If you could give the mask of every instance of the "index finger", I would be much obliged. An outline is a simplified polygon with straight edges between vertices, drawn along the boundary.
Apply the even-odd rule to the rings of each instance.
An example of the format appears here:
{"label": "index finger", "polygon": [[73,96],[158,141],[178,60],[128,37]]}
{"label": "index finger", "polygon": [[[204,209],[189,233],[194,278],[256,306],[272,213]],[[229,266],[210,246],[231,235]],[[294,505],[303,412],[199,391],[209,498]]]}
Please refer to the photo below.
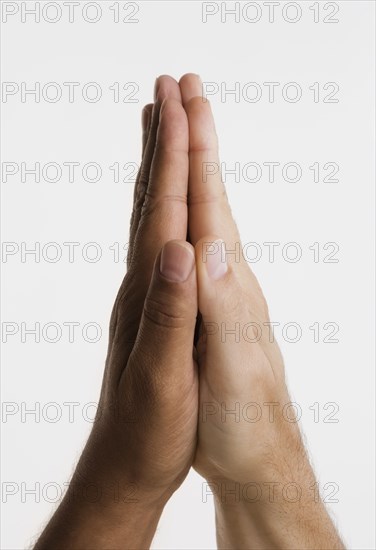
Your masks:
{"label": "index finger", "polygon": [[189,234],[193,246],[206,235],[220,235],[225,241],[229,249],[233,246],[239,246],[239,234],[235,223],[233,219],[225,188],[221,176],[218,149],[218,142],[212,113],[209,101],[203,98],[201,81],[197,75],[187,74],[182,77],[179,83],[181,91],[183,104],[187,114],[189,129],[189,181],[188,194],[189,216]]}

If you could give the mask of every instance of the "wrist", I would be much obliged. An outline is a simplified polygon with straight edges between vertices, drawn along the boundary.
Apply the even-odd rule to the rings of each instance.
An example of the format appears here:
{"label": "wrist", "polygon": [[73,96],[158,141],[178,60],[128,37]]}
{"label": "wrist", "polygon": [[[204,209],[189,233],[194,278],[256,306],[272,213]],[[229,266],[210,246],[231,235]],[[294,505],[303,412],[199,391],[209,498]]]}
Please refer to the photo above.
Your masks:
{"label": "wrist", "polygon": [[98,454],[94,453],[92,448],[87,446],[79,462],[60,506],[35,546],[35,550],[67,550],[80,550],[87,548],[98,550],[109,548],[116,550],[149,548],[151,543],[164,507],[171,494],[161,488],[150,488],[137,481],[132,480],[130,475],[120,469],[118,464],[109,457],[104,458],[105,450]]}
{"label": "wrist", "polygon": [[142,549],[149,548],[164,507],[164,502],[153,494],[139,493],[135,485],[116,481],[109,483],[94,481],[84,480],[74,477],[59,508],[37,544],[34,550],[64,550],[68,547],[72,550],[81,550],[86,547],[95,550],[100,550],[104,548],[123,549]]}
{"label": "wrist", "polygon": [[271,508],[276,508],[300,502],[316,504],[320,502],[317,486],[314,474],[303,446],[299,445],[287,457],[285,453],[279,453],[274,449],[271,454],[264,453],[248,467],[244,467],[240,472],[234,472],[233,478],[216,476],[206,481],[214,498],[216,509],[230,510],[234,508],[238,509],[253,510],[255,514],[260,514],[267,510],[269,514]]}
{"label": "wrist", "polygon": [[249,476],[249,479],[238,482],[217,479],[210,482],[215,506],[218,548],[232,548],[243,549],[253,547],[261,549],[278,548],[320,548],[344,549],[319,494],[318,486],[308,459],[303,461],[278,461],[272,466],[265,466],[263,476]]}
{"label": "wrist", "polygon": [[162,509],[180,484],[166,483],[156,476],[150,474],[149,469],[145,467],[142,461],[129,458],[126,452],[121,452],[118,447],[113,445],[113,441],[118,435],[97,434],[93,431],[81,456],[70,484],[70,497],[74,500],[88,501],[92,493],[106,508],[120,514],[122,509],[144,507],[151,509]]}

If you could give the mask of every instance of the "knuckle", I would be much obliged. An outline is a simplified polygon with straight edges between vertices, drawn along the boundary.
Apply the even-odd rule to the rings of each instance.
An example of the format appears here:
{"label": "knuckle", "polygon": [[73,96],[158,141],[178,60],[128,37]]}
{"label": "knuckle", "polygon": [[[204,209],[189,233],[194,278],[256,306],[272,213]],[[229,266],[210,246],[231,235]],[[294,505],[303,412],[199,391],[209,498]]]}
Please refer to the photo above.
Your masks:
{"label": "knuckle", "polygon": [[211,204],[222,203],[226,204],[228,200],[226,190],[222,188],[222,190],[215,192],[206,191],[189,197],[189,206],[193,205],[204,204]]}
{"label": "knuckle", "polygon": [[185,206],[187,205],[187,196],[182,194],[156,194],[146,191],[144,201],[142,207],[142,214],[143,218],[144,218],[155,213],[160,215],[160,210],[164,207],[171,209],[171,203],[175,203],[182,204]]}
{"label": "knuckle", "polygon": [[153,350],[149,349],[145,347],[136,347],[133,353],[133,363],[129,372],[129,389],[134,398],[137,403],[143,402],[146,408],[149,412],[154,411],[156,415],[161,410],[161,406],[171,394],[173,384],[170,378],[166,376],[165,369],[161,367],[160,361],[158,361]]}
{"label": "knuckle", "polygon": [[144,316],[155,325],[156,325],[162,328],[175,329],[179,329],[185,327],[185,318],[184,313],[175,301],[168,300],[168,297],[153,297],[149,296],[145,299],[144,308]]}
{"label": "knuckle", "polygon": [[142,166],[139,180],[137,184],[137,190],[134,202],[134,208],[136,212],[140,210],[141,209],[144,202],[145,196],[147,190],[148,184],[148,174],[146,173],[146,169]]}

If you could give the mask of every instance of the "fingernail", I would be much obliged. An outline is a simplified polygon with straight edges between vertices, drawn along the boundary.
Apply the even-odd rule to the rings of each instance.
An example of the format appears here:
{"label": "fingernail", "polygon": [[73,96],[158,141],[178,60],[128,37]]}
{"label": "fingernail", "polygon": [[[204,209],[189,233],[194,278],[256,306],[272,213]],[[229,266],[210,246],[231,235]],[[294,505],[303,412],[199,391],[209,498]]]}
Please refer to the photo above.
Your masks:
{"label": "fingernail", "polygon": [[177,243],[169,242],[163,247],[160,259],[160,271],[163,276],[173,282],[181,282],[186,281],[192,270],[194,263],[194,256],[191,250]]}
{"label": "fingernail", "polygon": [[226,274],[228,268],[226,260],[225,244],[223,240],[219,239],[210,244],[211,248],[206,250],[206,266],[207,272],[210,278],[214,280],[218,280]]}

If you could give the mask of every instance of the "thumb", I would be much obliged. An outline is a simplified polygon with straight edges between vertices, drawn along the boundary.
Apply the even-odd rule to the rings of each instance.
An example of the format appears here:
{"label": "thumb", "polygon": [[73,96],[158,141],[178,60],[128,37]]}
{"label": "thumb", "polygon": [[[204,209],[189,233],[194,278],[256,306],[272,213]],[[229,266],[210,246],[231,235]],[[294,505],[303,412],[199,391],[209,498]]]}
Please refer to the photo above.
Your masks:
{"label": "thumb", "polygon": [[201,369],[201,358],[205,355],[205,371],[207,376],[214,377],[217,385],[224,385],[230,390],[241,389],[250,360],[257,352],[255,344],[260,339],[257,321],[251,315],[251,308],[248,299],[242,288],[239,271],[235,265],[226,261],[226,246],[224,242],[216,237],[210,236],[200,240],[195,246],[198,289],[198,307],[202,317],[203,324],[201,341],[198,345],[198,359]]}
{"label": "thumb", "polygon": [[144,303],[144,307],[136,342],[132,352],[133,358],[147,367],[168,376],[168,372],[186,372],[188,362],[192,367],[193,346],[195,326],[197,314],[197,290],[194,249],[188,242],[180,241],[169,241],[164,246],[156,260],[150,286]]}
{"label": "thumb", "polygon": [[195,248],[197,272],[198,284],[198,306],[204,321],[216,323],[222,323],[240,321],[239,314],[241,313],[243,300],[240,283],[238,279],[236,270],[227,261],[226,245],[222,239],[211,236],[202,239],[197,243]]}

